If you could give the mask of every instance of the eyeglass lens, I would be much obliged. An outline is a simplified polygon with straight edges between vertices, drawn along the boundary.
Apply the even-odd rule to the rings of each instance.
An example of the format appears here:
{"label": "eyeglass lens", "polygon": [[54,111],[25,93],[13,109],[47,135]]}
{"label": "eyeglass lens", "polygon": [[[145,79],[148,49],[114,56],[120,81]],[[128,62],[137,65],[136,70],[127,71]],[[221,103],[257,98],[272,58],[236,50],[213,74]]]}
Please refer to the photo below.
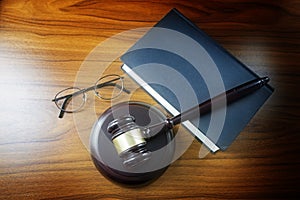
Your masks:
{"label": "eyeglass lens", "polygon": [[113,99],[117,97],[122,93],[123,89],[123,78],[118,75],[106,75],[108,76],[104,76],[98,80],[95,84],[95,95],[96,95],[100,98],[105,100],[109,100]]}
{"label": "eyeglass lens", "polygon": [[84,92],[77,95],[73,95],[80,91],[80,88],[72,87],[71,87],[63,90],[56,94],[55,99],[56,99],[55,103],[60,110],[71,113],[71,112],[75,112],[81,109],[85,103],[86,98],[86,94]]}

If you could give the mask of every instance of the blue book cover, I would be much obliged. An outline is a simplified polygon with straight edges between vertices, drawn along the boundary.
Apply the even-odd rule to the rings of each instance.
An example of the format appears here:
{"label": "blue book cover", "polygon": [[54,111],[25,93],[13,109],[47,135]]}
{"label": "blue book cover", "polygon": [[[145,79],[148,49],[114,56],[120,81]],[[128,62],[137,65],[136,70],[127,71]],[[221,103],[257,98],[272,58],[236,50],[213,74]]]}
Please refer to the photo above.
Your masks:
{"label": "blue book cover", "polygon": [[[123,64],[122,69],[133,79],[140,85],[159,103],[169,111],[172,115],[176,115],[202,102],[241,84],[259,77],[255,73],[233,56],[177,10],[173,9],[151,29],[134,45],[121,57]],[[212,108],[212,112],[191,120],[182,123],[187,129],[207,146],[211,151],[224,150],[230,145],[272,93],[273,89],[268,85],[266,85],[252,94],[240,100],[222,108]]]}

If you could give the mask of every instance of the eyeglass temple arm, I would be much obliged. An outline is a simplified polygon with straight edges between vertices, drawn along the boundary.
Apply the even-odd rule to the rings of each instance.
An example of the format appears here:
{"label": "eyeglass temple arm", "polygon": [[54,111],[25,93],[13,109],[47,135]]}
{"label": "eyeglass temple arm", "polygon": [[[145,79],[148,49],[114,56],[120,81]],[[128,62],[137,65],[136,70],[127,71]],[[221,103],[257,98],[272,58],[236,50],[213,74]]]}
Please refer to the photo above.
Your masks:
{"label": "eyeglass temple arm", "polygon": [[[130,91],[127,89],[123,87],[118,84],[114,83],[111,83],[113,80],[99,84],[98,85],[89,87],[76,92],[72,94],[71,95],[71,96],[75,96],[80,94],[84,92],[91,91],[89,90],[94,90],[96,88],[98,89],[103,87],[110,86],[114,86],[128,94],[130,94]],[[62,98],[61,96],[60,98]]]}
{"label": "eyeglass temple arm", "polygon": [[62,118],[63,118],[65,112],[65,108],[66,108],[72,96],[71,94],[70,96],[65,99],[62,105],[62,108],[60,110],[59,116],[57,117]]}
{"label": "eyeglass temple arm", "polygon": [[[95,88],[99,88],[107,86],[114,86],[128,94],[130,94],[130,90],[126,89],[126,88],[119,85],[120,84],[112,83],[103,83],[95,86],[97,87]],[[100,85],[102,86],[99,86]]]}
{"label": "eyeglass temple arm", "polygon": [[71,97],[76,96],[83,93],[87,91],[87,89],[84,89],[80,90],[71,94],[70,94],[60,97],[52,99],[53,103],[55,101],[59,101],[59,100],[71,98]]}

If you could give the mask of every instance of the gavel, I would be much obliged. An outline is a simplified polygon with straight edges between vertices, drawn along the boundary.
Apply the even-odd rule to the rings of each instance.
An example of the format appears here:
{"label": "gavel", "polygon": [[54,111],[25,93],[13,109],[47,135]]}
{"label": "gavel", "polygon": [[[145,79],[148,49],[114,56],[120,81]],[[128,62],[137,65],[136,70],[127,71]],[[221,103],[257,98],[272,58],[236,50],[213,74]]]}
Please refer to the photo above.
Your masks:
{"label": "gavel", "polygon": [[184,121],[193,119],[194,117],[198,117],[211,111],[212,104],[217,105],[223,102],[227,102],[227,105],[248,95],[252,93],[257,90],[263,86],[270,80],[267,76],[262,78],[258,78],[245,83],[231,89],[208,100],[177,115],[171,118],[168,118],[161,122],[147,127],[141,127],[136,124],[134,116],[128,115],[115,119],[108,124],[107,130],[111,135],[111,140],[118,154],[123,160],[123,165],[128,168],[132,168],[143,163],[151,158],[151,153],[146,147],[146,139],[154,136],[157,134],[162,134],[166,132],[171,129],[178,124]]}

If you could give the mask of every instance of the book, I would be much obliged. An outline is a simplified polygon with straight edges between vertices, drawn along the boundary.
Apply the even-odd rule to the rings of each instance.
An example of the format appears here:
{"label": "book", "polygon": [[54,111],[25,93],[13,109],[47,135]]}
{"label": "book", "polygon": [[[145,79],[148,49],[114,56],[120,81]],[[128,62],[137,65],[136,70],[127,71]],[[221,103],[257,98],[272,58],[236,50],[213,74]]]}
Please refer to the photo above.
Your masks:
{"label": "book", "polygon": [[[174,116],[202,102],[250,80],[258,78],[256,74],[226,50],[176,9],[173,9],[165,16],[139,40],[121,57],[123,64],[121,68],[160,104]],[[266,85],[257,91],[240,100],[222,108],[212,108],[212,112],[198,117],[181,123],[188,130],[214,153],[219,149],[226,150],[272,93],[273,89],[270,85]]]}

